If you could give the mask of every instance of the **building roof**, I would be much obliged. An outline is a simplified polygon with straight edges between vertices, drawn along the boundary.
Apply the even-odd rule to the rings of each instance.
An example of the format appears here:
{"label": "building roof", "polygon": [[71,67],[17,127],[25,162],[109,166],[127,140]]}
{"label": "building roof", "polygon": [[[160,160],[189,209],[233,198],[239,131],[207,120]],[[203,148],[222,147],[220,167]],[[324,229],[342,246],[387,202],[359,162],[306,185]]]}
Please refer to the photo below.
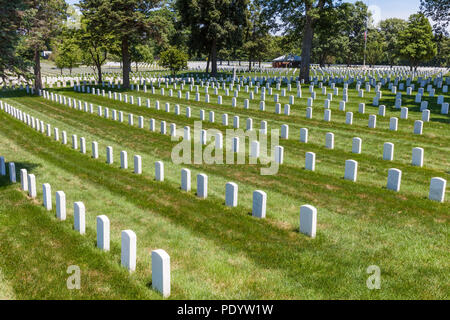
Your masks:
{"label": "building roof", "polygon": [[274,62],[286,62],[301,61],[301,57],[296,55],[290,54],[286,55],[284,55],[279,57],[272,60]]}

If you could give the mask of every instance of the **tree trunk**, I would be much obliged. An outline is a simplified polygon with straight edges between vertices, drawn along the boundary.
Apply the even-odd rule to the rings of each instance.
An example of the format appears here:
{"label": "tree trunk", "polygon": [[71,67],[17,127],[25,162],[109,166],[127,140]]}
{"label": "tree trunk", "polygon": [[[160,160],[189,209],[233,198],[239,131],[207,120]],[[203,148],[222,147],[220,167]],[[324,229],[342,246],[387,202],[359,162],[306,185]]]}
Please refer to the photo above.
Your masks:
{"label": "tree trunk", "polygon": [[248,71],[251,72],[252,70],[252,59],[250,55],[249,56],[249,67]]}
{"label": "tree trunk", "polygon": [[129,75],[131,71],[131,63],[129,49],[128,36],[127,38],[126,36],[122,38],[122,52],[123,72],[123,86],[126,90],[130,88],[130,82]]}
{"label": "tree trunk", "polygon": [[102,75],[101,64],[98,63],[96,67],[97,68],[98,76],[99,80],[98,81],[100,84],[103,80],[102,79]]}
{"label": "tree trunk", "polygon": [[305,83],[309,83],[310,62],[312,46],[313,34],[313,20],[309,13],[307,8],[302,43],[301,63],[300,72],[300,79],[304,79]]}
{"label": "tree trunk", "polygon": [[138,62],[135,62],[136,66],[136,73],[138,73]]}
{"label": "tree trunk", "polygon": [[35,83],[35,87],[36,93],[37,91],[42,89],[41,69],[40,66],[40,59],[39,50],[35,49],[34,56],[34,71]]}
{"label": "tree trunk", "polygon": [[217,47],[216,40],[213,40],[212,46],[211,49],[211,72],[213,77],[216,77],[217,75]]}

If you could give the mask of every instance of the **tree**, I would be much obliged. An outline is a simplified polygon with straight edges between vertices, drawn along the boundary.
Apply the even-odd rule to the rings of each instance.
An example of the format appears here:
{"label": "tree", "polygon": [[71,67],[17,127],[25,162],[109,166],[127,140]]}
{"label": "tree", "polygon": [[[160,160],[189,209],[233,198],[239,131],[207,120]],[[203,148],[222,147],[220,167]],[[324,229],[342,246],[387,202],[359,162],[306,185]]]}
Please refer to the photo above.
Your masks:
{"label": "tree", "polygon": [[82,62],[86,65],[91,66],[97,74],[99,83],[103,81],[102,74],[102,66],[106,61],[110,52],[117,47],[117,43],[115,43],[113,38],[109,33],[104,30],[103,22],[99,23],[95,16],[97,13],[96,7],[87,7],[84,3],[80,3],[80,7],[83,14],[80,29],[76,32],[78,45],[82,50]]}
{"label": "tree", "polygon": [[248,0],[177,0],[176,4],[181,20],[182,25],[190,29],[190,46],[191,52],[208,55],[207,71],[210,62],[212,76],[217,76],[217,54],[232,36],[236,42],[241,40],[242,34],[240,31],[246,24],[246,13]]}
{"label": "tree", "polygon": [[73,68],[81,62],[82,58],[82,54],[80,48],[78,47],[77,40],[74,36],[74,32],[69,32],[65,31],[59,39],[58,43],[53,46],[55,51],[55,56],[54,60],[57,67],[61,70],[62,75],[62,69],[66,68],[70,70],[70,75]]}
{"label": "tree", "polygon": [[161,4],[161,0],[82,0],[79,5],[83,13],[91,22],[87,27],[94,26],[102,32],[100,33],[107,33],[120,42],[120,50],[122,59],[123,77],[123,88],[130,88],[129,75],[131,71],[131,57],[130,46],[143,40],[150,39],[160,41],[161,35],[165,29],[165,21],[161,16],[151,14]]}
{"label": "tree", "polygon": [[386,49],[386,44],[384,38],[382,34],[379,30],[375,29],[369,29],[367,37],[367,54],[366,59],[369,65],[371,66],[375,64],[380,63],[385,55]]}
{"label": "tree", "polygon": [[386,44],[386,49],[385,54],[388,64],[392,66],[399,63],[399,51],[400,47],[398,41],[400,34],[404,33],[408,23],[404,20],[396,18],[391,18],[381,21],[380,22],[380,30]]}
{"label": "tree", "polygon": [[267,16],[272,16],[272,20],[275,24],[279,17],[279,19],[285,29],[295,34],[302,34],[301,57],[300,78],[306,80],[304,81],[309,82],[309,74],[311,59],[311,55],[313,47],[313,40],[315,28],[320,19],[322,11],[339,3],[341,1],[325,0],[271,0],[269,1],[265,1],[265,8],[267,12]]}
{"label": "tree", "polygon": [[25,5],[23,1],[19,1],[0,0],[0,24],[1,28],[0,35],[0,77],[3,79],[4,83],[8,77],[15,76],[28,78],[29,74],[28,71],[29,63],[23,55],[18,54],[18,49],[21,43],[21,36],[22,14],[25,9]]}
{"label": "tree", "polygon": [[159,62],[160,65],[171,70],[172,71],[172,75],[175,76],[177,72],[178,72],[187,68],[188,55],[185,52],[181,51],[174,47],[170,47],[170,48],[163,52],[161,54]]}
{"label": "tree", "polygon": [[349,65],[363,62],[364,52],[364,36],[370,17],[370,13],[367,6],[362,1],[358,1],[353,4],[349,3],[343,3],[341,6],[341,19],[345,20],[344,25],[343,33],[348,40],[348,48],[344,59],[345,63]]}
{"label": "tree", "polygon": [[444,56],[449,53],[445,52],[446,46],[446,42],[449,35],[448,28],[450,24],[450,2],[447,0],[421,0],[420,8],[422,13],[424,13],[427,17],[431,18],[434,23],[433,28],[435,35],[435,42],[437,46],[437,56],[435,60],[434,58],[434,63],[438,65],[445,65],[445,60]]}
{"label": "tree", "polygon": [[257,1],[250,1],[247,12],[248,17],[247,20],[247,25],[244,31],[244,36],[245,41],[243,46],[245,51],[246,51],[249,63],[249,72],[252,68],[252,61],[257,60],[261,65],[261,61],[269,49],[269,44],[268,39],[270,26],[267,24],[260,5]]}
{"label": "tree", "polygon": [[423,13],[417,13],[419,14],[414,14],[409,17],[407,26],[404,32],[400,34],[398,43],[400,56],[410,62],[411,68],[415,68],[422,62],[432,59],[437,54],[436,45],[433,41],[433,37],[432,28],[430,23]]}
{"label": "tree", "polygon": [[45,49],[50,40],[57,35],[61,28],[63,22],[66,17],[66,11],[67,5],[64,0],[24,0],[26,8],[23,14],[23,30],[22,30],[26,37],[26,45],[33,53],[33,62],[35,86],[36,90],[42,89],[42,85],[40,61],[40,52]]}
{"label": "tree", "polygon": [[136,63],[136,72],[138,72],[138,62],[142,62],[149,63],[153,62],[153,58],[152,49],[149,45],[139,44],[135,45],[130,48],[130,59]]}
{"label": "tree", "polygon": [[[316,25],[313,39],[312,60],[322,66],[326,63],[334,62],[343,55],[347,56],[349,51],[349,39],[344,30],[348,25],[345,19],[349,17],[344,17],[345,12],[341,6],[336,7],[331,7],[324,9],[321,13],[321,17]],[[330,30],[334,30],[331,36]]]}
{"label": "tree", "polygon": [[448,34],[447,30],[446,30],[450,23],[450,2],[447,0],[420,0],[420,8],[422,12],[426,16],[432,19],[435,23],[433,28],[436,33],[440,33],[446,35]]}

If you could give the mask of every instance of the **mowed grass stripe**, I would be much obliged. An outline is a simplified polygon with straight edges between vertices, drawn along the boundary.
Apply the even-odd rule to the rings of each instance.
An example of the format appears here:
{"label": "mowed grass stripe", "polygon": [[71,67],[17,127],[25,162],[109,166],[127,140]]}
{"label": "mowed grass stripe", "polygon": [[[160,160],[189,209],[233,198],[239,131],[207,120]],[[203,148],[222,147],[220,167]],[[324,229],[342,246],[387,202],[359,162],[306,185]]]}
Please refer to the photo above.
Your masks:
{"label": "mowed grass stripe", "polygon": [[[309,129],[309,139],[308,144],[313,144],[324,147],[325,134],[332,131],[335,135],[335,150],[350,151],[353,137],[361,137],[363,141],[363,153],[380,158],[384,142],[391,142],[395,144],[395,158],[405,163],[411,164],[411,148],[419,146],[425,148],[425,165],[444,171],[450,163],[447,156],[450,152],[450,140],[438,133],[447,128],[448,124],[440,123],[434,128],[429,126],[431,122],[424,123],[424,135],[416,135],[412,133],[412,127],[406,131],[392,131],[388,129],[388,125],[382,130],[378,124],[376,129],[368,129],[366,118],[363,126],[356,125],[355,119],[353,125],[347,125],[342,123],[326,122],[322,120],[322,115],[316,119],[306,119],[301,117],[297,119],[292,116],[286,116],[281,120],[273,120],[274,114],[265,114],[269,117],[264,118],[259,111],[254,111],[255,115],[237,113],[235,108],[229,108],[223,112],[229,114],[229,128],[231,128],[234,115],[239,115],[241,126],[245,128],[245,123],[247,116],[251,116],[253,120],[253,127],[259,130],[260,120],[267,120],[269,129],[280,129],[282,124],[288,124],[290,133],[289,141],[294,142],[294,147],[298,145],[300,127],[305,127]],[[74,93],[69,91],[62,94],[113,109],[121,110],[128,113],[132,113],[136,116],[141,115],[147,118],[153,117],[158,120],[163,120],[169,122],[190,124],[199,119],[199,108],[181,101],[174,101],[182,107],[190,106],[192,110],[192,119],[187,119],[184,114],[177,116],[173,113],[174,102],[166,99],[174,99],[161,96],[161,109],[168,100],[171,104],[171,113],[161,110],[157,111],[152,103],[152,108],[140,107],[102,97],[86,94]],[[207,121],[203,121],[203,127],[225,129],[221,124],[221,117],[222,113],[218,114],[218,110],[212,109],[209,105],[205,108],[203,104],[203,109],[207,111],[212,110],[216,112],[214,124]],[[400,120],[399,128],[403,125]],[[346,113],[342,113],[343,120]],[[284,140],[279,143],[284,145]],[[358,117],[355,112],[354,118]],[[381,117],[377,118],[378,123]]]}
{"label": "mowed grass stripe", "polygon": [[[421,240],[422,245],[426,239],[432,238],[434,243],[438,243],[442,240],[441,236],[449,231],[439,221],[433,220],[434,218],[429,219],[427,223],[423,224],[422,221],[416,221],[413,213],[407,213],[407,215],[395,215],[394,212],[390,211],[390,220],[393,225],[396,217],[404,223],[408,223],[414,225],[414,230],[406,231],[398,225],[398,219],[396,226],[388,225],[387,221],[380,221],[383,217],[378,217],[379,223],[378,225],[375,221],[370,221],[370,228],[365,220],[370,216],[368,214],[364,215],[359,218],[357,226],[363,229],[366,237],[358,238],[354,232],[355,224],[354,217],[348,217],[344,215],[338,216],[325,210],[321,211],[322,215],[323,223],[331,222],[333,228],[328,227],[322,230],[323,236],[329,239],[333,239],[333,243],[341,245],[355,243],[355,235],[358,239],[358,243],[360,243],[366,252],[368,247],[363,245],[366,244],[373,243],[375,237],[379,237],[383,232],[380,233],[381,230],[389,229],[390,237],[404,237],[406,233],[410,233],[411,238],[418,237],[417,230],[424,227],[423,231],[429,236]],[[393,241],[391,238],[386,241],[381,241],[374,250],[377,255],[382,252],[381,256],[392,250],[395,251],[399,249],[404,251],[407,246],[403,241]],[[348,250],[352,251],[350,255],[356,258],[353,254],[352,250],[355,250],[354,245],[348,246],[340,246],[341,253],[345,256],[349,254]],[[331,253],[322,246],[320,250],[315,251],[313,255],[322,254],[326,251],[329,255]],[[438,266],[437,269],[433,269],[432,276],[437,277],[441,276],[440,268]],[[433,255],[437,254],[433,250],[425,252],[422,250],[419,255]],[[354,269],[350,272],[357,273],[361,278],[361,272],[364,273],[364,270],[360,267],[356,270]],[[387,265],[397,270],[398,264],[389,262]],[[320,259],[314,262],[322,264],[325,260]],[[359,290],[368,290],[363,287],[365,286],[358,285]],[[336,248],[333,248],[332,255],[336,254]],[[430,237],[430,231],[434,229],[433,235]],[[440,251],[440,248],[435,248],[435,250]],[[415,250],[422,247],[422,246],[418,246]],[[347,262],[350,266],[353,263]],[[319,244],[320,240],[314,244]],[[419,259],[417,255],[414,258]],[[29,130],[34,133],[31,129],[27,128]],[[256,222],[260,224],[264,222]],[[282,269],[282,265],[278,266]],[[421,259],[426,258],[421,256]],[[397,214],[402,212],[396,212]],[[420,220],[424,220],[421,217]],[[430,257],[426,257],[427,260]]]}
{"label": "mowed grass stripe", "polygon": [[[68,223],[60,223],[33,200],[26,197],[25,193],[21,192],[18,184],[11,185],[6,177],[0,177],[0,267],[2,271],[2,275],[11,289],[13,295],[5,298],[24,299],[137,299],[159,298],[158,294],[149,290],[146,286],[129,277],[128,273],[110,260],[108,256],[93,247],[91,237],[82,237],[73,232]],[[67,289],[67,280],[71,274],[67,274],[67,268],[71,265],[76,265],[80,267],[81,273],[81,288],[71,290]]]}
{"label": "mowed grass stripe", "polygon": [[[300,182],[305,183],[305,176],[312,180],[312,184],[316,183],[315,178],[318,174],[330,177],[325,185],[334,185],[335,189],[341,182],[344,171],[345,160],[351,158],[359,161],[360,165],[357,185],[365,184],[369,188],[385,188],[388,168],[395,167],[401,169],[403,173],[402,189],[399,194],[400,200],[410,195],[421,198],[427,198],[430,178],[436,176],[442,176],[446,178],[447,174],[433,170],[411,166],[396,162],[391,162],[372,158],[364,154],[358,155],[350,153],[345,153],[309,144],[298,143],[298,148],[295,141],[285,141],[286,150],[285,163],[280,168],[280,174],[294,178],[289,180],[296,186]],[[33,108],[53,118],[70,123],[73,128],[89,132],[96,135],[95,140],[100,141],[105,137],[109,140],[113,140],[128,151],[130,147],[140,154],[161,155],[156,160],[170,160],[170,152],[176,143],[170,141],[170,137],[140,129],[89,114],[46,101],[39,100],[33,103]],[[273,185],[274,180],[279,181],[279,188],[275,190],[283,193],[285,181],[276,176],[260,176],[259,166],[243,166],[229,165],[223,170],[224,165],[212,166],[208,165],[196,166],[189,166],[208,173],[213,173],[248,183],[256,187],[263,187],[267,184]],[[306,151],[314,151],[317,155],[317,171],[314,173],[303,170],[304,164],[304,155]],[[294,179],[299,175],[303,176],[299,182]],[[181,166],[177,166],[177,173]],[[258,179],[262,183],[255,183]],[[293,196],[299,191],[294,191]],[[325,206],[328,203],[320,203]]]}

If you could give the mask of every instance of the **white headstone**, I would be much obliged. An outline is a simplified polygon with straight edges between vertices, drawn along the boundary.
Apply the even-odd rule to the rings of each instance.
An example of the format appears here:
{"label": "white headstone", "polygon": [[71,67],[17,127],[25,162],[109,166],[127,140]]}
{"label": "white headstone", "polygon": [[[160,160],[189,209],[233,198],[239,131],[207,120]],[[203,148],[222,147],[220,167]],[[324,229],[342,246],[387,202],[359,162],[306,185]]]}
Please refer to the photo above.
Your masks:
{"label": "white headstone", "polygon": [[430,182],[429,199],[432,200],[440,202],[444,202],[446,185],[446,180],[442,178],[438,177],[433,177]]}
{"label": "white headstone", "polygon": [[390,120],[389,129],[393,131],[397,131],[398,125],[398,118],[394,117],[391,117]]}
{"label": "white headstone", "polygon": [[314,207],[310,205],[302,205],[300,208],[300,233],[302,233],[310,237],[315,238],[316,234],[317,216],[317,209]]}
{"label": "white headstone", "polygon": [[129,272],[135,271],[136,267],[136,241],[137,243],[136,234],[131,230],[123,230],[121,233],[121,265],[126,268]]}
{"label": "white headstone", "polygon": [[127,169],[128,167],[128,163],[127,152],[125,151],[121,151],[120,155],[121,167],[123,169]]}
{"label": "white headstone", "polygon": [[414,134],[418,134],[421,135],[423,130],[423,121],[419,120],[416,120],[414,123]]}
{"label": "white headstone", "polygon": [[352,125],[353,117],[353,113],[351,112],[346,112],[346,124]]}
{"label": "white headstone", "polygon": [[29,195],[31,198],[35,198],[36,196],[36,182],[35,175],[33,174],[28,174],[28,191]]}
{"label": "white headstone", "polygon": [[385,160],[392,161],[394,157],[394,144],[389,142],[385,142],[383,148],[383,160]]}
{"label": "white headstone", "polygon": [[137,174],[142,174],[142,160],[140,155],[135,155],[134,158],[134,173]]}
{"label": "white headstone", "polygon": [[197,177],[197,196],[200,198],[207,198],[208,188],[208,176],[205,174],[198,174]]}
{"label": "white headstone", "polygon": [[153,250],[151,255],[152,259],[152,288],[160,293],[166,298],[170,296],[170,278],[171,280],[170,273],[170,258],[168,254],[162,249]]}
{"label": "white headstone", "polygon": [[226,183],[225,205],[228,206],[232,207],[236,207],[238,202],[238,186],[236,183],[232,182],[227,182],[229,183]]}
{"label": "white headstone", "polygon": [[330,132],[327,132],[325,138],[325,147],[328,149],[334,149],[334,134]]}
{"label": "white headstone", "polygon": [[26,169],[20,169],[21,188],[24,191],[28,191],[28,174]]}
{"label": "white headstone", "polygon": [[353,160],[346,160],[345,163],[345,170],[344,179],[354,181],[352,182],[356,182],[357,176],[357,169],[358,165],[357,161]]}
{"label": "white headstone", "polygon": [[0,173],[2,176],[6,175],[6,169],[5,160],[3,156],[1,156],[0,159]]}
{"label": "white headstone", "polygon": [[74,229],[80,233],[81,234],[85,234],[85,207],[83,203],[84,202],[75,202],[74,205]]}
{"label": "white headstone", "polygon": [[62,191],[57,191],[56,194],[55,198],[56,202],[56,216],[58,220],[62,221],[66,220],[66,197],[64,192]]}
{"label": "white headstone", "polygon": [[300,142],[302,142],[307,143],[308,141],[308,129],[306,128],[301,128],[300,131]]}
{"label": "white headstone", "polygon": [[305,157],[305,169],[307,170],[314,171],[315,169],[315,164],[316,154],[313,152],[306,152]]}
{"label": "white headstone", "polygon": [[155,163],[155,179],[158,181],[164,181],[164,163],[162,161],[158,161],[156,162]]}
{"label": "white headstone", "polygon": [[252,212],[252,216],[259,218],[265,218],[266,214],[266,206],[267,196],[265,192],[260,190],[257,190],[253,192],[253,201]]}
{"label": "white headstone", "polygon": [[412,149],[412,165],[422,167],[423,165],[424,153],[424,149],[419,147],[416,147]]}
{"label": "white headstone", "polygon": [[113,162],[113,150],[111,146],[108,146],[106,149],[106,156],[107,160],[105,161],[109,164],[112,164]]}
{"label": "white headstone", "polygon": [[43,205],[46,209],[48,211],[52,210],[52,205],[51,192],[51,188],[50,184],[46,183],[44,183],[43,186]]}
{"label": "white headstone", "polygon": [[100,215],[96,217],[97,225],[97,247],[102,250],[105,251],[109,251],[110,249],[110,223],[109,218],[105,215]]}
{"label": "white headstone", "polygon": [[361,152],[362,139],[358,137],[354,137],[352,141],[352,153],[360,154]]}
{"label": "white headstone", "polygon": [[15,163],[10,161],[9,166],[10,182],[15,183],[16,183],[16,174]]}

